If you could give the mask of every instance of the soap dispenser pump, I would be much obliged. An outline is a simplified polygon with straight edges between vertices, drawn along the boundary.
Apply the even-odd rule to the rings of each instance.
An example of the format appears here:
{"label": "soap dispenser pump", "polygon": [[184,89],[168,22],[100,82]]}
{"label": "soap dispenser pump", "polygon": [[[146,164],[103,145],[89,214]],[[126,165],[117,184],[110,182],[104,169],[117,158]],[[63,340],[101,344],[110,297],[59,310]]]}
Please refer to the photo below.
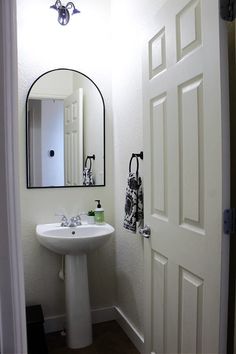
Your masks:
{"label": "soap dispenser pump", "polygon": [[97,208],[94,210],[95,214],[95,223],[98,224],[104,224],[104,210],[101,206],[100,200],[95,200],[97,203]]}

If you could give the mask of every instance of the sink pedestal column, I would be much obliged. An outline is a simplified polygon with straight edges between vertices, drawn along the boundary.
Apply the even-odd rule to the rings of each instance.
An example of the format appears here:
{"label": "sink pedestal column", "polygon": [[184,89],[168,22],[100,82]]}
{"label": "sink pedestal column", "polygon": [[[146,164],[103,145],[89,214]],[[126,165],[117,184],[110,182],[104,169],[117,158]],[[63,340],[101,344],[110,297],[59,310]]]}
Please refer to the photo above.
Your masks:
{"label": "sink pedestal column", "polygon": [[65,255],[65,284],[66,306],[66,321],[67,343],[69,348],[80,348],[88,346],[92,343],[92,330],[91,315],[88,284],[87,267],[87,254],[81,254],[79,255]]}

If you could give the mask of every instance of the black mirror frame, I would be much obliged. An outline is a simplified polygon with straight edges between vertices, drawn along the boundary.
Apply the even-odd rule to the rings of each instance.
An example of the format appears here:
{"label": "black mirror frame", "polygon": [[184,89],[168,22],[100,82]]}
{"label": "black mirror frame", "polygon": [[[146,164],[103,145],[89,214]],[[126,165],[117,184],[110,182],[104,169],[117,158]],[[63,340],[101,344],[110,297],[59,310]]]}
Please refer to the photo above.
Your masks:
{"label": "black mirror frame", "polygon": [[[28,91],[26,98],[25,106],[26,112],[26,185],[27,189],[43,189],[54,188],[81,188],[81,187],[85,188],[104,187],[106,184],[106,163],[105,165],[106,160],[105,139],[106,136],[105,131],[105,102],[102,94],[99,88],[96,84],[90,77],[83,73],[78,71],[79,70],[64,68],[56,68],[58,69],[53,69],[46,72],[41,75],[33,82]],[[72,71],[84,76],[85,77],[91,81],[97,89],[101,97],[103,106],[103,130],[104,134],[103,135],[104,157],[103,161],[104,177],[104,184],[96,185],[91,185],[85,186],[87,185],[62,186],[41,186],[33,187],[29,185],[29,169],[30,171],[29,164],[29,135],[28,130],[29,126],[28,113],[28,101],[31,90],[35,83],[46,74],[56,71],[60,71],[58,70],[63,70]]]}

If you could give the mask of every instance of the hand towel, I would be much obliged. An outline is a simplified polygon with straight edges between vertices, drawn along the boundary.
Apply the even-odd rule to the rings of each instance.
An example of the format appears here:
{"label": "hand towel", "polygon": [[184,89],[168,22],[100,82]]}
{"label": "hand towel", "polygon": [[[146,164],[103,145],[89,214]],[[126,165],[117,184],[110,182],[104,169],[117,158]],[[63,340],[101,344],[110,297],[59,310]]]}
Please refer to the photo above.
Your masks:
{"label": "hand towel", "polygon": [[136,233],[137,226],[137,222],[139,222],[139,227],[143,226],[142,225],[143,219],[143,197],[142,182],[141,178],[136,175],[138,174],[130,172],[128,178],[126,190],[125,209],[124,225],[123,223],[124,228],[134,233]]}
{"label": "hand towel", "polygon": [[85,167],[83,171],[83,185],[87,186],[94,185],[95,183],[94,176],[93,178],[92,170],[89,168]]}

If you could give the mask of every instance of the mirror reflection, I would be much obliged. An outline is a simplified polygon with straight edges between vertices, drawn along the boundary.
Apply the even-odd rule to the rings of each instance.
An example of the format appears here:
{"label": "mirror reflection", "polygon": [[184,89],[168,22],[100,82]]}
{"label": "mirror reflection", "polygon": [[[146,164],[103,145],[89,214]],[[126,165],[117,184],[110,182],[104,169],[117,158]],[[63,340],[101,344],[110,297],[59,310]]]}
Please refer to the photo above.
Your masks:
{"label": "mirror reflection", "polygon": [[86,186],[105,186],[104,131],[105,110],[103,97],[98,87],[89,77],[75,70],[63,69],[57,69],[44,74],[35,81],[29,91],[26,102],[27,140],[27,188]]}

